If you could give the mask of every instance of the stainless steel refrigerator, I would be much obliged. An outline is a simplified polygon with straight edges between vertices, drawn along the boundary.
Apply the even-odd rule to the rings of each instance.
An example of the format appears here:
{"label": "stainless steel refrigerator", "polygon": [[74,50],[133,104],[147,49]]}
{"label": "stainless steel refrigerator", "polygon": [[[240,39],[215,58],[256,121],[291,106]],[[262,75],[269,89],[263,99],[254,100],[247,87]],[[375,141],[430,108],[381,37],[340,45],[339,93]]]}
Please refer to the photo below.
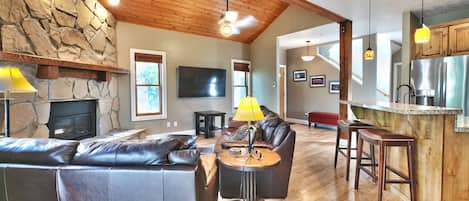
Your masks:
{"label": "stainless steel refrigerator", "polygon": [[415,93],[414,103],[421,105],[430,105],[437,106],[461,108],[464,110],[465,116],[469,116],[469,77],[468,73],[469,63],[469,56],[465,55],[466,56],[456,56],[440,58],[415,60],[412,62],[410,74],[410,83]]}

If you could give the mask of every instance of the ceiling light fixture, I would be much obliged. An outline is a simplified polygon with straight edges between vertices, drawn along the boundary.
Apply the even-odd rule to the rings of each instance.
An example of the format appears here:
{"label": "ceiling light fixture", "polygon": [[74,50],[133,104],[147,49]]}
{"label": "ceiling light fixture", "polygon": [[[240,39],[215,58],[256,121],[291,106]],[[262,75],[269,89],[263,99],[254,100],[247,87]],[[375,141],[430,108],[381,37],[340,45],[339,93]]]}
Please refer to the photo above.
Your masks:
{"label": "ceiling light fixture", "polygon": [[220,25],[220,32],[224,37],[228,37],[234,34],[235,30],[235,26],[233,25],[235,24],[237,19],[238,19],[238,12],[234,11],[229,11],[229,0],[226,0],[226,10],[223,16],[222,17]]}
{"label": "ceiling light fixture", "polygon": [[118,6],[120,2],[120,0],[108,0],[108,3],[112,6]]}
{"label": "ceiling light fixture", "polygon": [[310,61],[314,60],[315,56],[311,55],[310,48],[310,41],[306,41],[307,44],[306,53],[305,55],[301,57],[302,60],[307,62]]}
{"label": "ceiling light fixture", "polygon": [[368,33],[368,46],[367,50],[364,53],[364,59],[367,60],[373,60],[374,58],[374,51],[371,47],[371,0],[369,0],[369,6],[368,4],[369,9],[368,16],[369,20]]}
{"label": "ceiling light fixture", "polygon": [[424,24],[424,20],[423,9],[424,4],[423,0],[422,0],[421,9],[421,25],[423,26],[415,31],[414,38],[415,43],[420,44],[429,42],[430,38],[430,29]]}

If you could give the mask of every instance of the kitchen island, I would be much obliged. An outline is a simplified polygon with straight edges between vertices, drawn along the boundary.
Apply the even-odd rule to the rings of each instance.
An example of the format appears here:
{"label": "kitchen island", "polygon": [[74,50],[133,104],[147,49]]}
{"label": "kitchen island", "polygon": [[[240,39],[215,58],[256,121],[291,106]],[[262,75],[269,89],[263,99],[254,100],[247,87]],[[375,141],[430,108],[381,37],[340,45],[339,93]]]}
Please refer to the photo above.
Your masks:
{"label": "kitchen island", "polygon": [[[368,119],[375,120],[379,127],[397,133],[416,138],[417,147],[416,160],[417,184],[417,200],[422,201],[469,201],[469,133],[461,132],[468,129],[457,127],[462,124],[457,124],[457,116],[462,113],[461,109],[393,103],[378,102],[368,103],[348,101],[341,101],[342,104],[349,104],[355,116],[359,119]],[[407,161],[405,150],[401,149],[388,149],[388,164],[406,173],[407,171]],[[405,184],[388,184],[392,191],[399,193],[404,200],[409,200],[409,187]],[[393,179],[398,178],[388,172],[388,176]]]}

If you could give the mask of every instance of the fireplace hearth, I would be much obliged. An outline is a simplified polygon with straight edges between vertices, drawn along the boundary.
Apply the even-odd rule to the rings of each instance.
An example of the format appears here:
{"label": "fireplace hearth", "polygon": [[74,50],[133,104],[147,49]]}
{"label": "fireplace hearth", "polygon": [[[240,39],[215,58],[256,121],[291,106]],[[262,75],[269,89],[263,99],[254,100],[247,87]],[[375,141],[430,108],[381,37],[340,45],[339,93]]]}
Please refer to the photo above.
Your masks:
{"label": "fireplace hearth", "polygon": [[49,137],[53,138],[71,140],[79,140],[96,136],[96,118],[97,114],[96,109],[96,100],[82,100],[78,101],[52,102],[51,105],[51,111],[49,120],[48,124],[49,130]]}

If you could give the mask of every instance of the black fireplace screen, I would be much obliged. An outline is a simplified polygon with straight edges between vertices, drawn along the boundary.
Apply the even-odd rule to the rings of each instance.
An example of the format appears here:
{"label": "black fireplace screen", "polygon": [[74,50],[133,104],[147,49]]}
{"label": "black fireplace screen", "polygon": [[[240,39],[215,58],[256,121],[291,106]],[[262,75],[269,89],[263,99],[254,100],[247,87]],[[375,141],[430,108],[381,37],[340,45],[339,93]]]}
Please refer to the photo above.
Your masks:
{"label": "black fireplace screen", "polygon": [[66,139],[71,140],[78,140],[82,139],[96,136],[96,100],[87,100],[85,101],[78,101],[56,102],[51,103],[51,112],[48,125],[50,138]]}

